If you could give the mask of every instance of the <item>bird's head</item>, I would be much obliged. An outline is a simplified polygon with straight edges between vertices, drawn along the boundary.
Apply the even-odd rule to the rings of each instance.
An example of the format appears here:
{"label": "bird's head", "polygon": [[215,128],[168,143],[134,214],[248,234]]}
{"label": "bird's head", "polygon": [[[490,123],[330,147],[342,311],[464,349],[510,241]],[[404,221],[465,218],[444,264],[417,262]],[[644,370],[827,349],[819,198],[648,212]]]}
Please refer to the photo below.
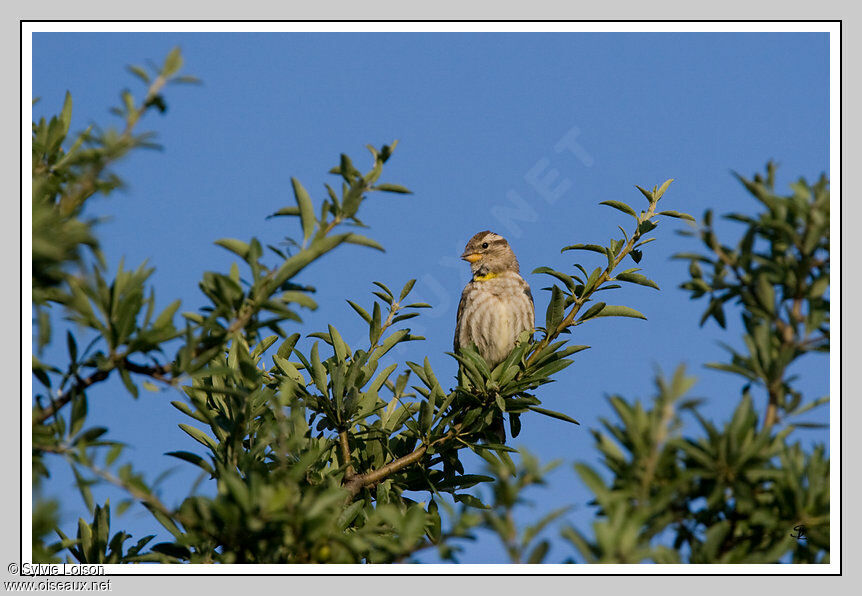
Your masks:
{"label": "bird's head", "polygon": [[495,275],[508,271],[519,272],[518,262],[506,239],[490,231],[483,231],[474,235],[467,244],[461,258],[470,263],[474,278]]}

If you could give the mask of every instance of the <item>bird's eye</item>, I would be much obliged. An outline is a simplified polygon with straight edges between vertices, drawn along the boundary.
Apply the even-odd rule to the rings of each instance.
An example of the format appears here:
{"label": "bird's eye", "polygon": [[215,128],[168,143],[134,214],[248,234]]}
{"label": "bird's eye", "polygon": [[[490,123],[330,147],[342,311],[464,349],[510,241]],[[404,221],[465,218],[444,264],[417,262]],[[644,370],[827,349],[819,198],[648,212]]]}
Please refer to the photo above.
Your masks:
{"label": "bird's eye", "polygon": [[486,241],[485,243],[482,244],[482,248],[485,249],[487,249],[489,245]]}

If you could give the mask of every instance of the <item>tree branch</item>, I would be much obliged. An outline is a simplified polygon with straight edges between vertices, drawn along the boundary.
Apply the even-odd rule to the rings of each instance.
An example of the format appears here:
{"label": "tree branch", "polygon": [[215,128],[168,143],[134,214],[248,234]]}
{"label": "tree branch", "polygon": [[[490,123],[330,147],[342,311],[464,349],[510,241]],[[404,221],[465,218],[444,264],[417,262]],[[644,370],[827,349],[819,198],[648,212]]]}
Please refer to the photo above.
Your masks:
{"label": "tree branch", "polygon": [[[33,425],[42,424],[70,402],[74,396],[81,393],[91,386],[107,379],[115,368],[105,370],[99,370],[87,377],[81,378],[70,388],[54,399],[48,407],[39,411],[33,418]],[[156,366],[148,366],[136,364],[123,357],[121,361],[122,367],[137,374],[145,375],[170,385],[176,380],[168,375],[172,367],[170,363]]]}
{"label": "tree branch", "polygon": [[456,437],[460,428],[460,424],[456,428],[449,431],[443,436],[429,444],[423,444],[412,452],[393,461],[375,470],[355,476],[344,484],[349,492],[348,502],[354,498],[363,488],[371,486],[383,480],[394,473],[421,460],[430,446],[443,443]]}
{"label": "tree branch", "polygon": [[70,402],[75,395],[80,393],[89,387],[108,378],[110,374],[111,370],[100,370],[87,377],[79,380],[75,385],[66,391],[59,395],[56,399],[52,399],[51,405],[35,414],[33,420],[34,425],[41,424],[54,415],[63,407]]}
{"label": "tree branch", "polygon": [[346,466],[345,471],[345,479],[349,481],[355,476],[355,471],[352,465],[350,455],[350,450],[347,430],[343,430],[339,432],[339,444],[341,451],[342,466]]}

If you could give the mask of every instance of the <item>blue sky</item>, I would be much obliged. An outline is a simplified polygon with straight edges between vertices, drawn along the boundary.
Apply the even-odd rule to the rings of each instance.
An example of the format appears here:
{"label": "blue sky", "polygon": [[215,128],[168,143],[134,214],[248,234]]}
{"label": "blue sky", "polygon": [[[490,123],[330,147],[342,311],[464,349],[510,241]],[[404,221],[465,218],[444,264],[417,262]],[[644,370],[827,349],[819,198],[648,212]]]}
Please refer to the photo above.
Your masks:
{"label": "blue sky", "polygon": [[[155,130],[165,150],[138,152],[116,168],[129,188],[88,204],[87,215],[109,218],[97,228],[112,269],[123,255],[129,267],[149,258],[159,305],[181,297],[185,311],[206,303],[196,285],[205,270],[227,271],[233,259],[212,241],[226,236],[275,243],[298,230],[296,221],[264,217],[293,201],[289,177],[296,176],[319,202],[340,152],[348,153],[362,170],[370,163],[365,144],[400,143],[382,178],[411,188],[413,196],[372,194],[360,214],[386,253],[360,247],[343,247],[303,273],[299,281],[316,286],[319,307],[296,329],[308,334],[334,323],[348,342],[360,346],[366,329],[344,300],[370,304],[375,279],[396,288],[417,277],[414,296],[435,306],[411,326],[428,341],[411,345],[397,356],[402,361],[429,357],[441,379],[456,373],[450,351],[457,302],[470,269],[456,258],[471,235],[488,228],[508,238],[533,289],[540,325],[547,305],[546,278],[529,272],[544,264],[567,272],[575,261],[596,266],[602,258],[558,251],[571,243],[607,243],[627,217],[597,203],[609,199],[626,201],[639,209],[646,203],[634,185],[651,186],[675,178],[661,205],[700,217],[704,210],[754,212],[758,207],[731,175],[731,170],[750,176],[776,159],[780,192],[801,175],[812,181],[829,168],[828,35],[771,33],[641,34],[34,34],[33,39],[33,118],[58,113],[67,89],[74,95],[73,130],[118,120],[107,112],[125,87],[142,96],[141,85],[123,67],[162,59],[174,45],[182,47],[187,73],[203,79],[203,85],[168,88],[166,115],[148,114],[140,130]],[[672,233],[684,223],[666,219],[640,265],[663,291],[636,286],[615,291],[614,302],[638,308],[649,320],[603,319],[578,327],[571,341],[592,346],[538,395],[546,406],[579,419],[579,427],[537,416],[526,418],[516,441],[544,460],[562,459],[548,486],[531,493],[536,508],[520,511],[525,522],[563,504],[576,505],[568,520],[584,528],[591,518],[589,495],[572,470],[573,462],[597,460],[589,430],[611,415],[605,397],[650,398],[657,367],[669,374],[682,362],[699,380],[691,395],[707,398],[706,413],[720,420],[736,405],[742,383],[733,376],[704,369],[702,364],[726,358],[717,340],[741,346],[738,313],[728,313],[728,331],[698,323],[705,302],[691,302],[678,285],[686,279],[687,264],[668,259],[675,252],[699,249],[696,242]],[[117,382],[91,390],[91,424],[109,424],[114,438],[129,442],[131,461],[151,478],[172,467],[161,493],[169,505],[178,503],[196,477],[190,466],[161,454],[174,449],[195,450],[196,444],[175,425],[187,421],[169,403],[178,394],[145,392],[134,402]],[[809,399],[829,393],[828,358],[811,356],[799,370],[799,387]],[[83,509],[64,468],[57,466],[49,491],[66,499],[63,523],[70,533]],[[493,538],[468,546],[465,562],[502,562],[502,551]],[[133,508],[115,523],[139,536],[156,531],[147,515]],[[547,561],[558,562],[575,553],[557,538]],[[724,222],[717,226],[724,239],[736,239],[737,225]],[[826,441],[826,430],[801,432],[806,441]],[[827,421],[824,408],[810,420]]]}

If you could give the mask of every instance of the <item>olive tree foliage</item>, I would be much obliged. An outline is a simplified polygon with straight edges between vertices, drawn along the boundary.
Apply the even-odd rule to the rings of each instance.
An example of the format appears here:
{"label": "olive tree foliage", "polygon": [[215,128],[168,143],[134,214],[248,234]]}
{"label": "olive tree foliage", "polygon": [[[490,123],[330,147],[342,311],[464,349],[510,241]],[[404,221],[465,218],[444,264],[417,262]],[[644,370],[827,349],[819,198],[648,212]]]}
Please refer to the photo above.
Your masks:
{"label": "olive tree foliage", "polygon": [[[768,163],[765,175],[738,179],[763,208],[757,216],[730,214],[725,218],[745,225],[737,243],[721,243],[708,210],[696,230],[685,234],[699,237],[705,250],[678,254],[676,258],[689,262],[690,279],[681,285],[695,299],[709,299],[700,325],[711,318],[725,328],[727,307],[741,311],[744,349],[727,346],[731,361],[706,365],[742,377],[741,395],[724,398],[739,401],[730,419],[718,425],[699,412],[703,400],[685,398],[695,381],[680,366],[670,378],[658,377],[655,397],[646,403],[613,396],[610,401],[616,420],[602,420],[602,429],[593,432],[604,470],[580,462],[576,471],[595,496],[597,515],[591,536],[570,526],[562,531],[585,562],[638,563],[648,561],[663,563],[824,563],[829,561],[829,460],[823,440],[806,447],[797,429],[822,427],[798,417],[828,402],[828,396],[804,399],[791,367],[814,352],[829,352],[829,187],[825,176],[812,185],[802,178],[791,185],[792,195],[778,195],[775,189],[775,164]],[[684,417],[691,416],[696,424],[686,426]]]}
{"label": "olive tree foliage", "polygon": [[[165,110],[164,86],[195,79],[180,75],[182,56],[175,49],[155,72],[130,68],[148,87],[141,100],[124,91],[120,114],[125,128],[69,135],[73,103],[69,95],[59,116],[33,124],[33,222],[34,402],[33,407],[34,559],[91,562],[349,563],[409,561],[421,549],[436,548],[444,559],[456,560],[463,539],[471,538],[477,526],[507,529],[511,557],[539,563],[548,551],[547,542],[534,545],[537,534],[562,512],[552,512],[516,541],[498,513],[519,503],[518,491],[541,480],[543,468],[526,455],[515,465],[512,446],[501,444],[493,423],[504,415],[513,438],[536,415],[576,424],[570,415],[544,408],[538,391],[587,347],[560,338],[577,326],[607,316],[646,318],[634,308],[603,302],[597,297],[626,283],[658,288],[637,268],[624,265],[630,257],[636,265],[660,218],[692,218],[657,206],[671,181],[642,192],[647,205],[641,210],[615,200],[604,203],[631,218],[631,225],[606,245],[576,244],[562,249],[599,252],[607,262],[590,270],[578,265],[568,274],[545,267],[535,270],[552,278],[548,311],[535,334],[524,333],[510,356],[492,370],[473,347],[453,355],[463,372],[461,384],[441,382],[428,361],[395,363],[392,351],[397,345],[422,340],[404,324],[430,305],[409,300],[414,280],[403,279],[395,286],[377,280],[372,298],[344,297],[368,328],[367,343],[349,346],[334,326],[309,333],[301,327],[300,310],[316,308],[312,288],[293,282],[297,275],[329,252],[351,245],[382,250],[376,241],[356,231],[367,226],[358,218],[364,201],[378,194],[409,194],[405,187],[380,180],[397,144],[368,148],[372,163],[363,172],[344,154],[330,171],[338,181],[314,198],[301,182],[292,178],[293,203],[271,215],[296,220],[297,234],[287,251],[254,238],[215,241],[237,258],[227,272],[205,272],[199,286],[206,302],[195,311],[180,311],[179,300],[156,313],[150,266],[106,271],[94,225],[84,214],[89,197],[108,194],[120,185],[110,166],[133,150],[152,144],[151,134],[135,132],[145,113]],[[198,468],[214,496],[191,494],[175,507],[167,505],[125,454],[125,445],[111,436],[110,429],[87,424],[90,410],[111,408],[110,402],[89,398],[90,388],[111,378],[119,378],[133,398],[142,386],[159,389],[188,420],[180,426],[187,439],[168,455]],[[60,458],[70,466],[90,515],[80,519],[75,537],[57,528],[56,504],[37,497],[47,474],[46,458]],[[95,503],[91,486],[102,481],[121,487],[130,497],[119,505],[141,503],[172,538],[153,545],[153,535],[135,538],[113,527],[111,503]],[[59,313],[72,324],[65,335],[68,357],[64,362],[43,362],[43,348],[55,340],[50,323]],[[480,474],[465,468],[466,451],[485,459],[490,473]],[[486,507],[472,487],[490,483],[497,488],[494,504]]]}

